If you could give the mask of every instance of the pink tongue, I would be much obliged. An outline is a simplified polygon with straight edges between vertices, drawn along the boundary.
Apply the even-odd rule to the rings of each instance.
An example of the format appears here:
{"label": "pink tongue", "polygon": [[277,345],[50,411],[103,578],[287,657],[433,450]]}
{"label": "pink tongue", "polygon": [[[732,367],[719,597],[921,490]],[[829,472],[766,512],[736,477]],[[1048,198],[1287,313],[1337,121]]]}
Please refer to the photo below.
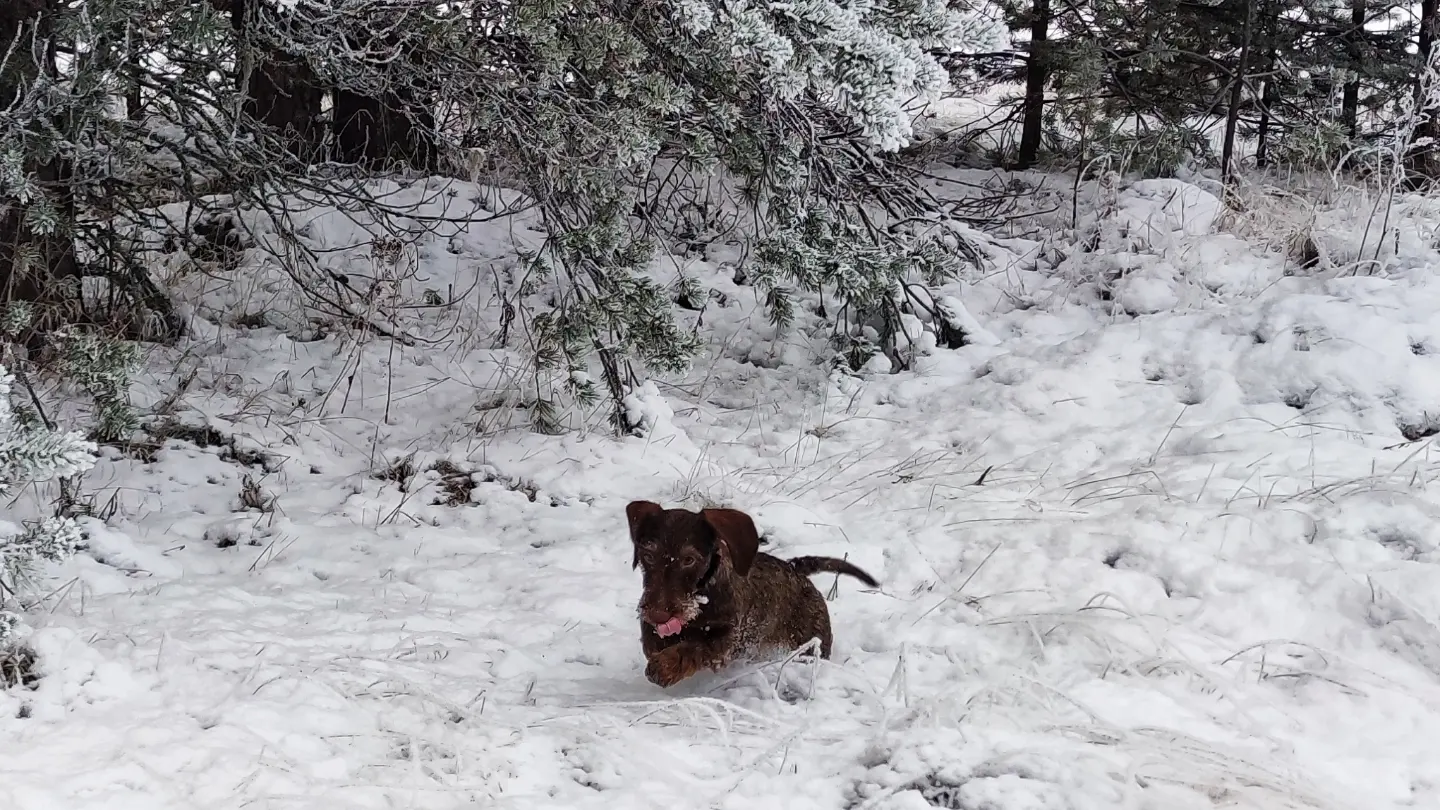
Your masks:
{"label": "pink tongue", "polygon": [[683,627],[683,623],[679,617],[674,617],[655,627],[657,634],[662,638],[674,635],[680,633]]}

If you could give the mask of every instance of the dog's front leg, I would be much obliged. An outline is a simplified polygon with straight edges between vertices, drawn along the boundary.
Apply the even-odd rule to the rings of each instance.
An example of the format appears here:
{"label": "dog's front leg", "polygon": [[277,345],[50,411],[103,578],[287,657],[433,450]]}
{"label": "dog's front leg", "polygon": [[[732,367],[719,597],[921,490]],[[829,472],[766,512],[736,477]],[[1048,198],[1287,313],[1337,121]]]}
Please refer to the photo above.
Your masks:
{"label": "dog's front leg", "polygon": [[664,689],[696,674],[703,669],[718,670],[727,663],[725,653],[729,645],[729,632],[720,635],[694,640],[684,640],[660,650],[649,656],[645,673],[648,680]]}

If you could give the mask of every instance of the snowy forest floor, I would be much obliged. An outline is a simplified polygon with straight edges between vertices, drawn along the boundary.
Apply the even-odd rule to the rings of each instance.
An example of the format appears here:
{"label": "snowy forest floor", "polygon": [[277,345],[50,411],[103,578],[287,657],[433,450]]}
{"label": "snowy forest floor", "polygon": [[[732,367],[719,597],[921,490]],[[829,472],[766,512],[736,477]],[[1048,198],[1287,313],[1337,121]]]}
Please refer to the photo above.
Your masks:
{"label": "snowy forest floor", "polygon": [[[152,350],[133,397],[176,437],[147,448],[111,449],[85,483],[106,517],[88,520],[91,549],[51,573],[55,593],[32,615],[40,681],[0,693],[0,806],[17,810],[358,810],[362,808],[604,808],[1120,810],[1440,808],[1440,501],[1440,256],[1433,247],[1440,205],[1401,199],[1385,221],[1362,200],[1319,208],[1258,193],[1250,218],[1217,217],[1213,196],[1178,180],[1090,191],[1072,221],[1066,179],[1037,176],[1036,213],[989,246],[991,261],[948,288],[974,319],[970,346],[926,349],[910,372],[840,375],[818,364],[828,332],[811,316],[777,339],[749,288],[734,285],[724,246],[655,263],[657,278],[684,273],[723,293],[704,314],[709,348],[688,377],[663,381],[633,403],[651,425],[648,438],[613,439],[602,431],[543,437],[521,427],[516,373],[524,352],[495,348],[491,274],[540,237],[524,213],[428,236],[403,259],[416,267],[401,291],[474,290],[451,306],[416,311],[411,327],[436,342],[413,345],[288,328],[289,277],[252,254],[227,283],[156,256],[197,327],[181,346]],[[623,506],[642,497],[672,505],[725,504],[753,514],[775,555],[845,555],[883,580],[878,592],[841,579],[830,604],[837,635],[832,662],[737,668],[661,691],[644,680]],[[336,261],[370,262],[370,237],[335,211],[319,211],[305,238]],[[1254,235],[1262,217],[1305,219],[1325,262],[1309,272]],[[457,183],[433,205],[490,192]]]}

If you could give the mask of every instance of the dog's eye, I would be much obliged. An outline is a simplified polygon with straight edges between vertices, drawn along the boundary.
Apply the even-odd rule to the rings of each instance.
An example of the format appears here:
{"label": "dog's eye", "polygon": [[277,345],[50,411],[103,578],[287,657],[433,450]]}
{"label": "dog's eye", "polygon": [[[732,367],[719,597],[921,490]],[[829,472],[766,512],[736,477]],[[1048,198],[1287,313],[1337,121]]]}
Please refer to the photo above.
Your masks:
{"label": "dog's eye", "polygon": [[692,555],[685,555],[681,561],[683,566],[687,568],[693,568],[699,565],[699,560],[698,556]]}

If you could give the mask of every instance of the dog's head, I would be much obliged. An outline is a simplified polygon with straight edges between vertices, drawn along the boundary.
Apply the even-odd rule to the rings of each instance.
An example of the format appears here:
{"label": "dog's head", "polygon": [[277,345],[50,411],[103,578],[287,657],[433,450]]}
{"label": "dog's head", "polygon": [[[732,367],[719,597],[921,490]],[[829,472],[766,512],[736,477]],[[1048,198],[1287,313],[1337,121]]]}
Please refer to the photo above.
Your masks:
{"label": "dog's head", "polygon": [[708,599],[707,591],[714,582],[731,575],[746,576],[758,550],[759,538],[754,522],[745,513],[729,509],[706,509],[697,513],[681,509],[666,509],[652,502],[637,501],[628,505],[626,510],[634,552],[633,565],[642,569],[643,589],[639,607],[640,618],[655,628],[662,637],[676,634],[697,618]]}

